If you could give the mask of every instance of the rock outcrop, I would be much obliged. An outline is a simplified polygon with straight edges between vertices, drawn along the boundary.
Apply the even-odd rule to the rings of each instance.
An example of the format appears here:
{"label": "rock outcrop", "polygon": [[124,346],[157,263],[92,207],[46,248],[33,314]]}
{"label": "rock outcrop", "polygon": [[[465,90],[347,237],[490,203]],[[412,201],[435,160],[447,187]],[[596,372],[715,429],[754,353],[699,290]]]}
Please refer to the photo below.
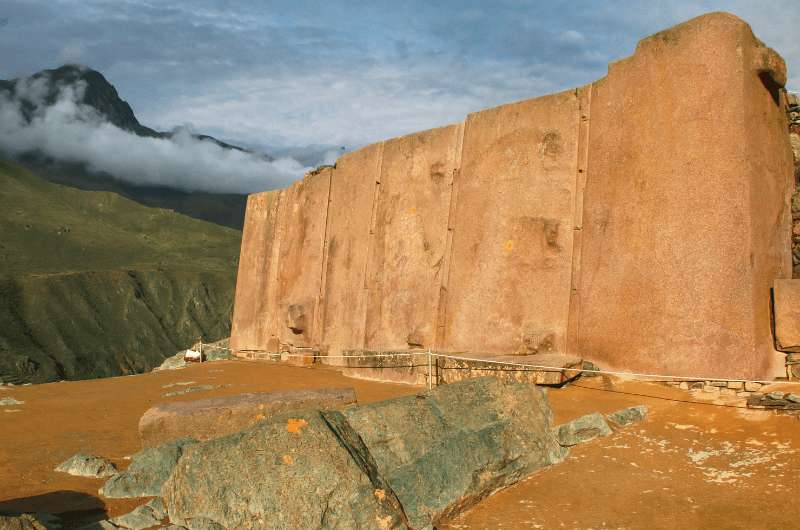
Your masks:
{"label": "rock outcrop", "polygon": [[294,528],[313,529],[317,528],[384,529],[398,528],[400,516],[376,491],[369,479],[359,468],[316,411],[312,410],[280,415],[257,424],[241,432],[200,444],[189,449],[161,491],[172,523],[190,527],[196,518],[213,521],[225,528],[279,529]]}
{"label": "rock outcrop", "polygon": [[244,431],[190,446],[161,490],[172,523],[190,527],[194,520],[210,521],[227,528],[379,528],[426,528],[470,506],[487,495],[564,458],[566,451],[558,443],[551,427],[552,417],[545,391],[531,384],[501,381],[494,378],[480,378],[441,387],[427,393],[365,405],[352,405],[340,411],[305,410],[282,414],[253,425]]}
{"label": "rock outcrop", "polygon": [[280,391],[257,393],[250,393],[180,402],[160,403],[149,409],[142,416],[139,423],[139,433],[143,447],[155,447],[180,438],[189,437],[203,441],[240,431],[256,422],[276,414],[294,409],[311,408],[321,409],[342,407],[356,401],[355,390],[349,389],[324,389]]}
{"label": "rock outcrop", "polygon": [[358,454],[357,461],[374,461],[374,469],[383,480],[386,488],[396,495],[412,528],[425,528],[470,507],[490,493],[510,485],[538,470],[561,461],[567,455],[551,432],[552,413],[544,390],[532,384],[504,382],[491,376],[440,387],[431,393],[347,408],[342,412],[322,413],[344,440],[361,440],[362,447],[347,444],[349,450]]}

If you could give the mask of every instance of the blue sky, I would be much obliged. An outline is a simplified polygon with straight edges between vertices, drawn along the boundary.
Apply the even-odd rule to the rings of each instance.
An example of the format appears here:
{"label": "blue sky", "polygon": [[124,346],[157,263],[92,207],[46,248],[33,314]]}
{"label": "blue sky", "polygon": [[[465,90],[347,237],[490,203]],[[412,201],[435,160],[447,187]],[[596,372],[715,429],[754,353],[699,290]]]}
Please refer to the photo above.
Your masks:
{"label": "blue sky", "polygon": [[529,1],[353,1],[347,2],[295,0],[290,2],[220,1],[129,1],[4,0],[0,2],[1,78],[12,78],[69,62],[86,64],[103,72],[131,104],[143,124],[164,130],[182,124],[236,143],[276,152],[317,145],[355,147],[382,139],[460,120],[470,111],[585,84],[605,74],[607,62],[630,55],[640,38],[700,14],[720,10],[733,12],[751,23],[757,36],[784,56],[790,68],[790,88],[800,89],[800,39],[796,38],[800,22],[797,0],[745,1],[651,1],[647,2]]}

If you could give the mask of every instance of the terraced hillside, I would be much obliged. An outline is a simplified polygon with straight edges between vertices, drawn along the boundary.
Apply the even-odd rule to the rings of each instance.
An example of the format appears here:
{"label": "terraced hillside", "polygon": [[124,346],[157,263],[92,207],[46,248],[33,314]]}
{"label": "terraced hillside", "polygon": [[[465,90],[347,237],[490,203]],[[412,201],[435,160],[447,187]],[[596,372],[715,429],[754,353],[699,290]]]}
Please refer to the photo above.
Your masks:
{"label": "terraced hillside", "polygon": [[53,184],[11,163],[0,160],[0,379],[35,382],[102,377],[148,370],[201,336],[208,341],[228,335],[241,232],[165,210],[146,207],[113,193],[84,191]]}

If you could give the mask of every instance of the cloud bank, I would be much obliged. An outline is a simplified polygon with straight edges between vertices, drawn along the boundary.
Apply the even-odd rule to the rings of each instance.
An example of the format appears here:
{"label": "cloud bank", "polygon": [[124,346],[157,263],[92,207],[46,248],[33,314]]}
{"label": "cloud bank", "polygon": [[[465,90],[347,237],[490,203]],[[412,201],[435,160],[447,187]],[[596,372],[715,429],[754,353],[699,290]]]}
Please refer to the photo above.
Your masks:
{"label": "cloud bank", "polygon": [[309,169],[293,158],[285,157],[269,161],[255,154],[224,148],[209,140],[197,139],[187,127],[176,129],[170,138],[141,137],[108,122],[90,106],[81,103],[86,86],[83,82],[58,88],[56,101],[49,104],[45,99],[51,81],[44,76],[18,80],[13,93],[0,93],[0,150],[13,157],[37,151],[57,161],[83,163],[93,172],[104,172],[132,184],[164,186],[190,191],[248,193],[284,186],[300,177]]}

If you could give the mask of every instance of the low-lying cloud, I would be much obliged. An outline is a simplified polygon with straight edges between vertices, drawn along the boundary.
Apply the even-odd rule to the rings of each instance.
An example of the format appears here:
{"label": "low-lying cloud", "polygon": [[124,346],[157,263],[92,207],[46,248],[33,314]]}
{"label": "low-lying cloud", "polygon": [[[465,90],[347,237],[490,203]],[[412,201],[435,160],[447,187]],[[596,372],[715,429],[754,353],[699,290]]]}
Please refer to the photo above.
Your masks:
{"label": "low-lying cloud", "polygon": [[249,193],[284,186],[300,177],[309,169],[292,157],[269,160],[256,154],[221,147],[212,141],[194,137],[187,128],[179,128],[168,138],[142,137],[111,124],[92,107],[82,103],[86,86],[82,82],[59,87],[57,99],[49,105],[45,100],[50,80],[45,77],[18,80],[13,93],[0,93],[0,150],[13,157],[37,151],[59,162],[85,163],[90,171],[107,173],[131,184],[165,186],[190,191]]}

